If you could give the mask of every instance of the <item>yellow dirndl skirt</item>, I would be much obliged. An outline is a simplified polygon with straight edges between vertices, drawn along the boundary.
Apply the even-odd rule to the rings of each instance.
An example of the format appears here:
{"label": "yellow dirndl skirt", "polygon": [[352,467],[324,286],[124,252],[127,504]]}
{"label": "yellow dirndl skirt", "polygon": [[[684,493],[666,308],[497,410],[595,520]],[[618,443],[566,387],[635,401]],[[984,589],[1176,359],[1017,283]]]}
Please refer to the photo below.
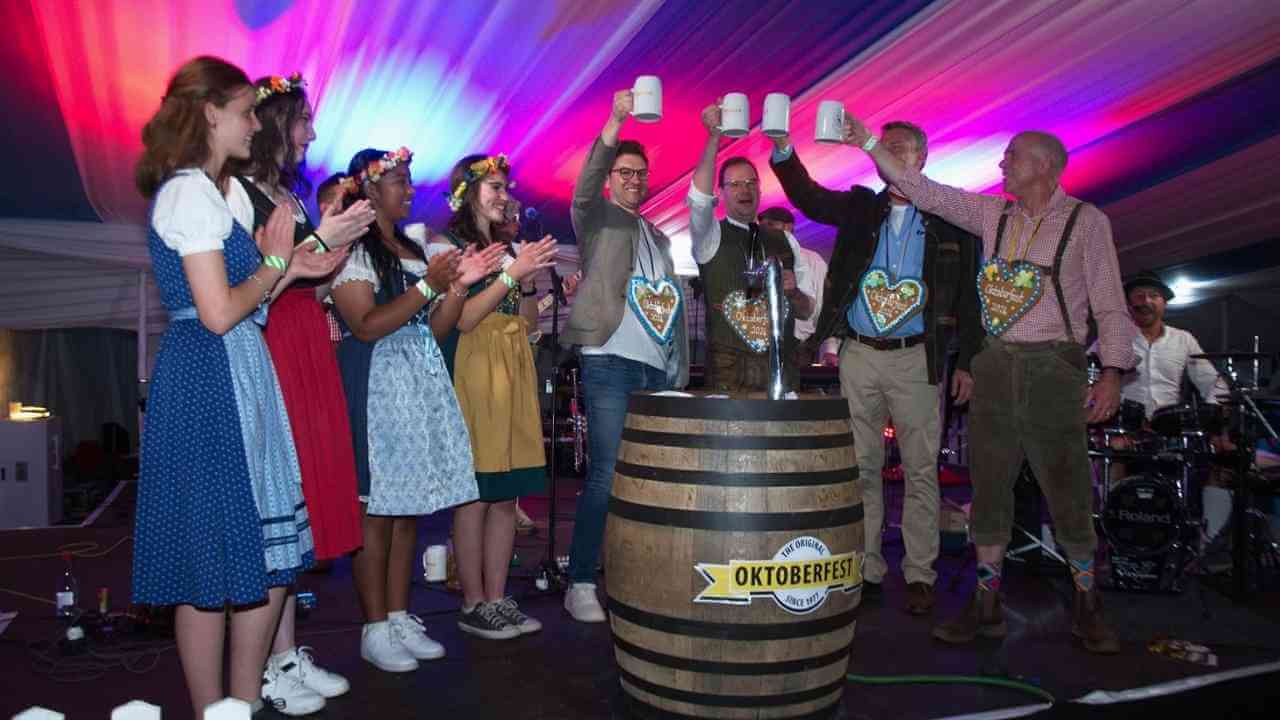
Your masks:
{"label": "yellow dirndl skirt", "polygon": [[528,340],[529,323],[522,317],[493,311],[472,330],[460,335],[454,362],[454,388],[469,432],[481,501],[494,502],[546,491],[545,458],[534,359]]}

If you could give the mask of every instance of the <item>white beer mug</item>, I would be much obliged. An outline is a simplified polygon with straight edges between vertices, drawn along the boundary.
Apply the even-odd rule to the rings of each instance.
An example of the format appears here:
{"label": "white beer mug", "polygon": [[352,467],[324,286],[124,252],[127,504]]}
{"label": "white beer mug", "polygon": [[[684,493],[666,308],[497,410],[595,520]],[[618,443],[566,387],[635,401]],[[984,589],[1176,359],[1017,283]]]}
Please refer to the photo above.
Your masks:
{"label": "white beer mug", "polygon": [[659,77],[652,75],[637,76],[633,89],[633,108],[632,115],[637,121],[647,123],[658,122],[662,116],[662,87]]}
{"label": "white beer mug", "polygon": [[789,131],[790,99],[788,95],[781,93],[770,93],[765,97],[762,130],[765,135],[771,137],[779,137],[787,135]]}
{"label": "white beer mug", "polygon": [[843,143],[845,110],[842,102],[827,100],[821,102],[818,110],[815,131],[815,141],[822,143]]}
{"label": "white beer mug", "polygon": [[720,130],[726,137],[741,137],[747,135],[749,131],[749,105],[747,97],[744,93],[727,93],[720,104],[721,116]]}
{"label": "white beer mug", "polygon": [[443,545],[429,545],[423,555],[424,579],[428,582],[444,582],[447,578],[447,547]]}

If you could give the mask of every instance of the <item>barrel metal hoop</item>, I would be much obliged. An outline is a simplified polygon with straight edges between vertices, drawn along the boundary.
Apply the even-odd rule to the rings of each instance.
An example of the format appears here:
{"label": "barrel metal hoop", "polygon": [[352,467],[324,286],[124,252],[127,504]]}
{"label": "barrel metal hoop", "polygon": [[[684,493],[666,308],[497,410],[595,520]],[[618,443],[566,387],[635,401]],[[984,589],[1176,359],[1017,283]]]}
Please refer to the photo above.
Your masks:
{"label": "barrel metal hoop", "polygon": [[622,439],[633,443],[660,446],[720,450],[809,450],[851,447],[853,442],[851,433],[844,433],[817,435],[769,436],[698,434],[659,432],[624,428]]}
{"label": "barrel metal hoop", "polygon": [[849,416],[847,402],[842,398],[819,398],[799,400],[777,401],[763,399],[759,400],[660,396],[644,393],[633,393],[629,401],[628,412],[633,414],[686,419],[774,421],[806,421],[847,420]]}
{"label": "barrel metal hoop", "polygon": [[853,646],[852,642],[839,650],[819,656],[772,662],[729,662],[704,660],[674,656],[640,647],[620,637],[614,633],[614,644],[617,649],[633,657],[658,666],[684,671],[725,675],[769,675],[805,672],[822,668],[847,659]]}
{"label": "barrel metal hoop", "polygon": [[[625,707],[633,716],[645,720],[702,720],[701,716],[692,716],[653,706],[624,691],[621,696]],[[805,713],[801,715],[781,716],[774,716],[776,720],[833,720],[839,708],[837,702],[813,712]]]}
{"label": "barrel metal hoop", "polygon": [[725,695],[693,692],[662,686],[635,676],[622,668],[618,668],[619,677],[641,690],[666,699],[698,705],[722,707],[775,707],[815,701],[842,689],[847,681],[843,676],[833,683],[800,691],[770,695]]}
{"label": "barrel metal hoop", "polygon": [[611,614],[635,625],[658,631],[680,635],[726,640],[752,641],[801,639],[844,629],[854,622],[857,608],[822,618],[789,623],[724,623],[681,618],[649,612],[629,605],[610,594],[608,598],[608,609]]}
{"label": "barrel metal hoop", "polygon": [[703,470],[676,469],[633,464],[619,460],[614,468],[618,474],[642,480],[683,484],[731,487],[780,487],[834,485],[857,480],[859,476],[857,465],[833,470],[801,472],[723,472]]}
{"label": "barrel metal hoop", "polygon": [[635,503],[610,496],[608,508],[609,514],[633,521],[662,526],[725,532],[756,532],[803,531],[833,528],[863,521],[863,504],[854,505],[826,510],[807,512],[722,512],[669,508]]}

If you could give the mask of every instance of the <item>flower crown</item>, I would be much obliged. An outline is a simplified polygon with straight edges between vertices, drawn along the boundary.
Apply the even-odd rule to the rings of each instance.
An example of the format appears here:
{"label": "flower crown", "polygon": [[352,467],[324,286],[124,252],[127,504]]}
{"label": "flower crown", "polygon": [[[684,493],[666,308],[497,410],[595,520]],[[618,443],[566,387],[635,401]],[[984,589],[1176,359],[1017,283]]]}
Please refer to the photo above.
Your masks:
{"label": "flower crown", "polygon": [[[495,172],[510,173],[510,165],[506,154],[500,154],[493,156],[489,156],[471,163],[467,168],[462,179],[454,186],[452,192],[448,194],[448,205],[453,212],[459,211],[463,206],[465,193],[471,184]],[[514,187],[516,183],[508,182],[508,188]]]}
{"label": "flower crown", "polygon": [[402,147],[396,150],[386,153],[382,158],[370,162],[358,175],[359,183],[370,182],[378,182],[383,175],[401,164],[411,162],[414,154],[406,147]]}
{"label": "flower crown", "polygon": [[355,195],[357,191],[357,184],[355,178],[348,175],[340,178],[334,187],[337,193],[334,202],[340,202],[349,194]]}
{"label": "flower crown", "polygon": [[307,84],[298,71],[287,77],[271,76],[267,79],[267,84],[257,86],[255,105],[259,105],[272,96],[278,94],[283,94],[307,88]]}

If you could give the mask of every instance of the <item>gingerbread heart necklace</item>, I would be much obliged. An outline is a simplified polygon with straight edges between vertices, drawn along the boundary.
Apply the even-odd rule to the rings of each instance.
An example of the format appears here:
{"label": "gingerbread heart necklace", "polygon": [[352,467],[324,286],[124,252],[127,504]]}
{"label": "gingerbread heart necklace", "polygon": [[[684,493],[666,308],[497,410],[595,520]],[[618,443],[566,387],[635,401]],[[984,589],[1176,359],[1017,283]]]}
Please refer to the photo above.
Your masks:
{"label": "gingerbread heart necklace", "polygon": [[659,274],[653,252],[652,241],[642,221],[641,238],[649,261],[647,270],[637,247],[636,263],[640,272],[629,280],[627,291],[627,304],[651,338],[663,346],[669,345],[674,337],[674,329],[682,307],[683,299],[679,286],[664,274]]}
{"label": "gingerbread heart necklace", "polygon": [[[892,333],[921,311],[927,300],[927,288],[921,278],[912,276],[899,278],[909,246],[916,235],[923,235],[923,227],[917,227],[919,217],[918,210],[911,205],[911,217],[905,217],[896,232],[892,231],[891,223],[887,223],[882,235],[881,245],[884,250],[883,264],[874,263],[863,275],[858,286],[863,306],[877,335],[882,336]],[[898,238],[900,243],[896,268],[890,257],[890,248],[894,238]]]}
{"label": "gingerbread heart necklace", "polygon": [[1003,334],[1036,305],[1042,296],[1044,275],[1039,266],[1026,260],[1036,239],[1043,222],[1043,216],[1036,224],[1024,249],[1020,243],[1021,232],[1014,232],[1014,242],[1007,258],[1000,257],[998,247],[994,249],[993,257],[983,264],[976,279],[983,325],[989,334],[997,337]]}

